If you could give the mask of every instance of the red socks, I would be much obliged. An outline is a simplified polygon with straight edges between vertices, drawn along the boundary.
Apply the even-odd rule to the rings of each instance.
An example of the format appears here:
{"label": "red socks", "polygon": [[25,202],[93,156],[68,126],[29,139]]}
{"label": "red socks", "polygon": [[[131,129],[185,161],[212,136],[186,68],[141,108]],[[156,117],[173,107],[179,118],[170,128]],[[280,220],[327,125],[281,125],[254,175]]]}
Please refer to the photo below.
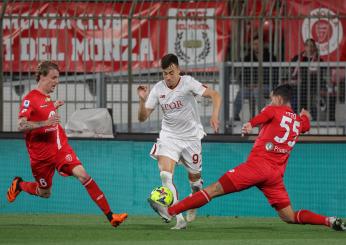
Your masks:
{"label": "red socks", "polygon": [[300,210],[296,212],[295,213],[295,223],[304,224],[320,225],[324,225],[329,227],[330,225],[328,217],[317,214],[314,213],[308,210]]}
{"label": "red socks", "polygon": [[20,187],[22,191],[26,192],[32,195],[37,195],[37,193],[38,183],[34,182],[29,182],[21,181],[19,184]]}
{"label": "red socks", "polygon": [[93,201],[96,203],[106,216],[110,211],[110,208],[105,196],[104,195],[102,191],[99,188],[95,181],[90,177],[88,180],[83,183],[84,186],[88,192]]}
{"label": "red socks", "polygon": [[168,208],[168,213],[171,215],[176,215],[190,209],[194,209],[203,206],[208,203],[211,199],[207,192],[203,190],[201,190],[184,199],[176,204]]}

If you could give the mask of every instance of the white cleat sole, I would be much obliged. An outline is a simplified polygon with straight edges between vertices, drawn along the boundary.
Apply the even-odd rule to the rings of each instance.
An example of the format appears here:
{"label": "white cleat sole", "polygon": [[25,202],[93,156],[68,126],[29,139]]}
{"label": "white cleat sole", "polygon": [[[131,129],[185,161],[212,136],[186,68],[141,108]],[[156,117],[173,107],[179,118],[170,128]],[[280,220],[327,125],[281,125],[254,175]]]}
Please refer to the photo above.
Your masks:
{"label": "white cleat sole", "polygon": [[187,223],[186,222],[184,223],[177,223],[173,228],[172,226],[171,230],[180,230],[187,229]]}

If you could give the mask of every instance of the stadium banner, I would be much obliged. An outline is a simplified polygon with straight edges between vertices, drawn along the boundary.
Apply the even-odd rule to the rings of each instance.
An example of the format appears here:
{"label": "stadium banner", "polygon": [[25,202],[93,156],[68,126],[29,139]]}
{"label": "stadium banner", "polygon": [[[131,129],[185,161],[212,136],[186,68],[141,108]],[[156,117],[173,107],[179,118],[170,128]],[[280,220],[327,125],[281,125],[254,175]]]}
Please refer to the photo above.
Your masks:
{"label": "stadium banner", "polygon": [[[338,16],[346,16],[346,5],[345,1],[333,1],[311,0],[309,1],[293,0],[292,1],[286,1],[288,14],[291,18],[284,20],[283,24],[285,33],[285,52],[286,60],[290,60],[297,54],[304,50],[304,41],[310,38],[314,39],[318,47],[321,58],[325,61],[346,61],[346,18],[338,18]],[[305,18],[299,18],[302,16],[310,16]],[[292,18],[297,16],[297,19]]]}
{"label": "stadium banner", "polygon": [[131,44],[129,47],[129,37],[128,28],[132,3],[77,3],[55,2],[45,3],[40,1],[31,3],[27,2],[20,2],[8,3],[3,23],[4,71],[25,72],[33,71],[39,61],[52,59],[58,63],[62,71],[71,72],[91,72],[127,70],[128,57],[130,48],[133,69],[159,67],[161,57],[168,52],[176,53],[180,59],[182,65],[215,64],[223,60],[228,46],[230,22],[216,17],[227,15],[227,1],[223,2],[174,3],[146,2],[135,5],[131,19]]}

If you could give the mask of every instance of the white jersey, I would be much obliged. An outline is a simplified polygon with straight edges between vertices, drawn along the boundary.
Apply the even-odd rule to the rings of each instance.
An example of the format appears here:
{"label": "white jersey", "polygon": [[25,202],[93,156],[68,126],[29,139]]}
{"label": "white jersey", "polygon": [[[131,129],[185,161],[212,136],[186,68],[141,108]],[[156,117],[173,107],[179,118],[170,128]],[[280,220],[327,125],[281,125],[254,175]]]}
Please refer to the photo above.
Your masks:
{"label": "white jersey", "polygon": [[207,88],[190,76],[181,76],[180,80],[177,86],[173,89],[168,88],[164,80],[161,81],[154,85],[154,86],[150,92],[147,100],[144,106],[149,109],[154,109],[158,103],[161,107],[163,112],[162,127],[160,134],[160,138],[165,137],[187,140],[194,140],[203,138],[205,134],[200,119],[197,106],[196,95],[202,95]]}

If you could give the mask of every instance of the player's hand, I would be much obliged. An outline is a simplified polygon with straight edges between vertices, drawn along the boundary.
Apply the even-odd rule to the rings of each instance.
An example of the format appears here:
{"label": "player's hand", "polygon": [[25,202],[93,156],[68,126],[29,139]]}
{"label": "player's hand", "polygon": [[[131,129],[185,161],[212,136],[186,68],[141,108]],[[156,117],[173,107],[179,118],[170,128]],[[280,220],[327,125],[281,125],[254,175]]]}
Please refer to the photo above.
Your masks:
{"label": "player's hand", "polygon": [[307,116],[310,121],[311,121],[312,117],[309,111],[308,111],[303,108],[300,113],[300,116],[304,116],[303,115]]}
{"label": "player's hand", "polygon": [[48,118],[48,120],[46,122],[46,126],[54,126],[60,123],[60,115],[56,113],[57,114],[55,114]]}
{"label": "player's hand", "polygon": [[214,133],[218,133],[219,131],[219,120],[217,116],[212,116],[210,120],[210,124],[214,131]]}
{"label": "player's hand", "polygon": [[57,110],[60,106],[64,105],[64,101],[63,101],[58,100],[54,102],[54,106]]}
{"label": "player's hand", "polygon": [[242,136],[245,134],[247,134],[251,132],[252,130],[252,126],[250,122],[248,122],[244,124],[241,130]]}
{"label": "player's hand", "polygon": [[140,99],[144,101],[147,99],[149,93],[149,89],[148,86],[142,85],[141,85],[137,87],[137,93]]}

